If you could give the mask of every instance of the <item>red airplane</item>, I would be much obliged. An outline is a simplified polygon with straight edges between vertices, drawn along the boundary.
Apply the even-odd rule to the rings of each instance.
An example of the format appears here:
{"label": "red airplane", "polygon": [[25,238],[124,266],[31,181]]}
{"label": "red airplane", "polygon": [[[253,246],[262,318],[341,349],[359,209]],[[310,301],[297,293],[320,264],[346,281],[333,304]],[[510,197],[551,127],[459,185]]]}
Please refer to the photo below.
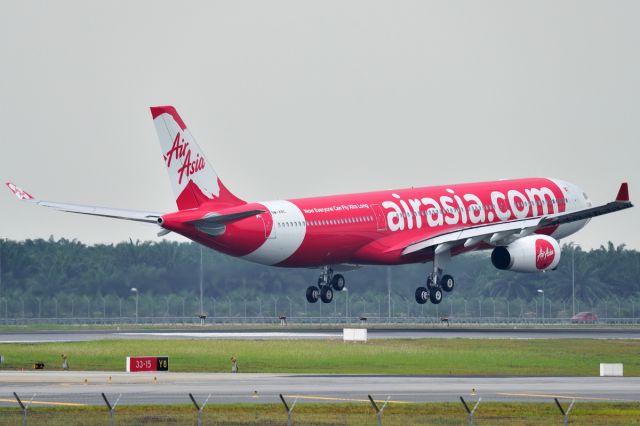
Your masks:
{"label": "red airplane", "polygon": [[603,205],[593,206],[586,193],[574,184],[557,179],[533,178],[403,189],[298,199],[246,202],[227,190],[173,106],[151,107],[151,112],[161,145],[163,157],[175,195],[178,211],[170,213],[134,211],[38,200],[8,181],[7,186],[18,198],[40,205],[70,212],[152,223],[161,226],[159,236],[175,232],[215,250],[261,264],[283,267],[322,268],[317,284],[307,287],[306,296],[309,303],[332,301],[334,291],[342,291],[346,279],[339,273],[364,265],[393,265],[432,261],[433,266],[424,284],[416,289],[415,298],[418,303],[441,303],[444,293],[453,290],[455,279],[444,271],[452,256],[471,251],[492,249],[491,262],[498,269],[522,272],[537,272],[556,268],[560,259],[559,240],[580,230],[593,217],[632,207],[629,197],[627,183],[622,183],[615,200]]}

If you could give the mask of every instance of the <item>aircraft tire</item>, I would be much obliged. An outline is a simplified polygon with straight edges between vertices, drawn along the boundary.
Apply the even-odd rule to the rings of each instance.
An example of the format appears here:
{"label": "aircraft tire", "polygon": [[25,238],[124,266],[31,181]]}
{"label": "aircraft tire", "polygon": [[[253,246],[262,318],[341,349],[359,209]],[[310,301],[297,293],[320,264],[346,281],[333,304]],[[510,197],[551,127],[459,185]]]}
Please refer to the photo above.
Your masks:
{"label": "aircraft tire", "polygon": [[316,303],[318,300],[318,296],[320,292],[319,288],[315,286],[309,286],[306,291],[306,298],[309,303]]}
{"label": "aircraft tire", "polygon": [[332,278],[331,283],[331,285],[335,291],[342,291],[344,288],[346,283],[344,278],[342,274],[337,274]]}
{"label": "aircraft tire", "polygon": [[415,292],[415,299],[418,304],[424,304],[428,301],[430,296],[429,294],[429,290],[425,287],[418,287]]}
{"label": "aircraft tire", "polygon": [[430,301],[434,304],[438,304],[442,302],[443,298],[443,293],[441,289],[437,288],[430,291]]}
{"label": "aircraft tire", "polygon": [[333,289],[329,286],[323,286],[320,291],[320,297],[323,303],[330,303],[333,299]]}
{"label": "aircraft tire", "polygon": [[451,292],[454,288],[454,278],[450,275],[447,274],[442,277],[440,282],[441,284],[442,289],[446,292]]}

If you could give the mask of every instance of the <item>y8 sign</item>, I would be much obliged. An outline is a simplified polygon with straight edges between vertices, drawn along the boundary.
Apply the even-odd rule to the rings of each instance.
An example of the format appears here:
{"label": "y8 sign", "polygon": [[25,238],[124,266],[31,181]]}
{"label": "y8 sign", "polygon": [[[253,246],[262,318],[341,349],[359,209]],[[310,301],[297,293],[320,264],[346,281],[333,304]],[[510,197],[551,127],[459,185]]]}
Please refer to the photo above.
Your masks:
{"label": "y8 sign", "polygon": [[154,356],[141,356],[137,357],[127,357],[126,362],[126,372],[144,372],[165,371],[169,370],[168,356],[162,356],[158,357]]}

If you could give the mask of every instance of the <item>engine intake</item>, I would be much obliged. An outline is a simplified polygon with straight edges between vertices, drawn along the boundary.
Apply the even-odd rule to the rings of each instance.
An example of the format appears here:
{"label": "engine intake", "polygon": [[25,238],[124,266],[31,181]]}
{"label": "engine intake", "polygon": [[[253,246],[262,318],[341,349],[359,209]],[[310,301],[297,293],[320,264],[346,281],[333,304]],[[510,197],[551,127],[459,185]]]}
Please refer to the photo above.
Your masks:
{"label": "engine intake", "polygon": [[491,254],[491,260],[493,265],[498,269],[519,272],[536,272],[543,271],[555,268],[559,262],[561,253],[558,241],[551,237],[544,235],[531,235],[517,240],[507,246],[496,247]]}

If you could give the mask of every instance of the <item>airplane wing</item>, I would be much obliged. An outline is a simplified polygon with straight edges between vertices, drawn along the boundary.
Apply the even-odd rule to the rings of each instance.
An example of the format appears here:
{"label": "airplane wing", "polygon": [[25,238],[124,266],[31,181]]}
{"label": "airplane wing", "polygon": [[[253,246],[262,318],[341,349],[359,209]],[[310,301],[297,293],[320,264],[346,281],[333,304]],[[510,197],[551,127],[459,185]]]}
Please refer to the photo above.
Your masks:
{"label": "airplane wing", "polygon": [[460,245],[467,247],[483,242],[496,245],[506,241],[510,241],[532,234],[538,230],[553,226],[587,219],[633,207],[629,199],[627,182],[621,184],[615,200],[606,204],[581,210],[561,213],[535,218],[510,221],[493,224],[482,225],[449,232],[424,239],[420,239],[390,247],[387,251],[402,249],[402,255],[408,255],[434,246],[436,254],[443,252],[453,247]]}
{"label": "airplane wing", "polygon": [[149,223],[158,223],[158,219],[163,214],[156,212],[149,212],[101,207],[85,205],[62,203],[39,200],[10,182],[6,182],[6,186],[11,190],[18,199],[36,204],[42,206],[53,208],[61,211],[98,216]]}

